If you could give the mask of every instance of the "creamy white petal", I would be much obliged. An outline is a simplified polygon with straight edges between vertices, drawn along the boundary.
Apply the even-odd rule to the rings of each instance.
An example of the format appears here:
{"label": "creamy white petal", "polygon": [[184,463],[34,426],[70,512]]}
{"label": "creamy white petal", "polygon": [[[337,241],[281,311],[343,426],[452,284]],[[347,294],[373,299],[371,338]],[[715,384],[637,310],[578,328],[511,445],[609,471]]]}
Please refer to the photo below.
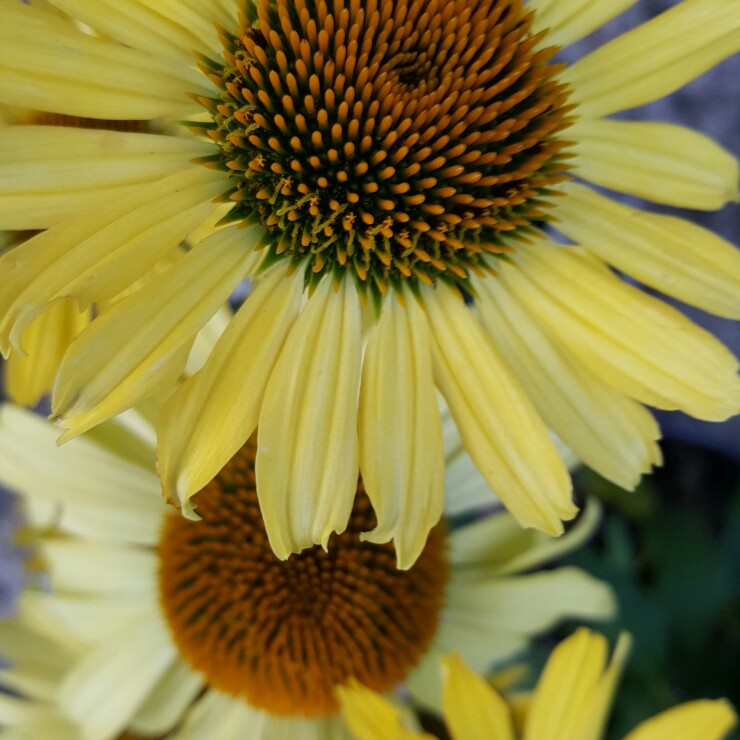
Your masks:
{"label": "creamy white petal", "polygon": [[[159,496],[160,485],[153,472],[121,458],[86,439],[74,440],[62,448],[56,446],[58,431],[50,424],[32,413],[5,404],[0,409],[0,458],[4,459],[0,478],[5,486],[18,491],[30,498],[64,505],[74,517],[79,512],[81,517],[87,516],[96,523],[98,535],[110,541],[128,541],[146,544],[156,542],[164,507]],[[95,536],[92,530],[87,536]]]}
{"label": "creamy white petal", "polygon": [[256,472],[259,500],[269,540],[276,555],[282,559],[316,543],[326,546],[332,531],[344,532],[354,501],[359,471],[358,457],[357,413],[360,382],[362,343],[360,302],[354,283],[345,278],[336,290],[328,277],[322,281],[293,326],[270,377],[266,390],[259,422]]}
{"label": "creamy white petal", "polygon": [[566,69],[560,76],[561,80],[569,84],[579,105],[578,114],[587,117],[599,117],[638,106],[670,94],[726,58],[740,50],[740,0],[684,0],[657,17],[619,36]]}
{"label": "creamy white petal", "polygon": [[48,569],[54,588],[78,593],[105,594],[128,593],[137,598],[154,598],[157,591],[156,578],[158,563],[155,551],[80,539],[58,539],[46,538],[38,546],[39,551],[48,563]]}
{"label": "creamy white petal", "polygon": [[134,627],[129,626],[123,631],[102,642],[73,667],[60,686],[58,700],[67,715],[83,726],[87,740],[107,740],[116,737],[124,728],[175,658],[176,652],[163,623],[158,620],[143,620]]}
{"label": "creamy white petal", "polygon": [[59,425],[69,431],[63,438],[78,434],[124,410],[160,389],[174,386],[176,380],[183,372],[190,347],[198,331],[228,299],[236,286],[258,257],[253,250],[262,232],[258,226],[247,230],[232,228],[219,231],[196,246],[175,263],[172,268],[155,277],[137,292],[120,300],[98,318],[72,343],[61,364],[52,397],[52,414]]}
{"label": "creamy white petal", "polygon": [[238,740],[245,737],[259,738],[265,715],[257,712],[253,712],[247,708],[247,712],[254,714],[254,720],[249,727],[244,729],[249,731],[250,735],[236,735],[243,718],[240,704],[221,693],[212,689],[207,689],[203,696],[198,700],[188,713],[184,724],[172,736],[172,740],[201,740],[205,737],[213,737],[222,740]]}
{"label": "creamy white petal", "polygon": [[136,185],[154,181],[184,169],[191,159],[211,153],[214,146],[191,139],[151,134],[46,126],[15,126],[0,129],[0,229],[23,230],[47,228],[71,216],[85,213],[97,207],[108,209],[111,202],[136,192]]}
{"label": "creamy white petal", "polygon": [[638,403],[612,388],[587,369],[570,353],[553,339],[507,288],[504,280],[487,278],[475,281],[477,293],[476,304],[484,326],[547,424],[583,462],[617,485],[631,490],[659,458],[656,441],[660,436],[659,427],[649,412]]}
{"label": "creamy white petal", "polygon": [[713,313],[730,318],[740,318],[740,250],[710,231],[683,219],[650,213],[618,203],[576,183],[568,183],[562,187],[566,195],[558,204],[558,229],[612,265],[642,282],[678,299]]}
{"label": "creamy white petal", "polygon": [[207,80],[195,70],[181,62],[170,61],[84,34],[65,21],[50,14],[10,0],[0,0],[3,18],[0,32],[0,101],[14,105],[76,116],[110,119],[146,119],[164,116],[185,116],[197,106],[187,97],[190,92],[208,93]]}
{"label": "creamy white petal", "polygon": [[447,462],[445,469],[445,513],[450,517],[483,507],[500,506],[500,503],[468,454],[464,452]]}
{"label": "creamy white petal", "polygon": [[461,570],[455,573],[456,579],[478,581],[494,575],[508,575],[542,566],[577,549],[592,536],[601,522],[601,505],[596,499],[589,499],[575,523],[559,538],[552,538],[534,530],[523,530],[512,517],[504,513],[487,516],[469,524],[453,529],[448,536],[449,562]]}
{"label": "creamy white petal", "polygon": [[533,25],[533,30],[538,32],[548,30],[545,42],[565,46],[570,44],[589,34],[634,5],[637,0],[528,0],[526,4],[537,11]]}
{"label": "creamy white petal", "polygon": [[62,297],[75,297],[86,303],[114,297],[132,284],[175,247],[214,210],[211,200],[223,188],[219,178],[203,167],[195,167],[141,188],[135,196],[118,201],[107,209],[64,222],[42,233],[0,257],[0,264],[6,283],[0,302],[0,348],[7,353],[10,343],[18,350],[23,329],[46,307]]}
{"label": "creamy white petal", "polygon": [[385,542],[393,538],[397,555],[398,568],[404,569],[411,566],[424,548],[429,530],[438,522],[444,507],[444,463],[441,422],[437,407],[431,360],[431,340],[426,318],[412,295],[406,295],[403,306],[395,294],[385,298],[381,315],[368,340],[363,365],[359,415],[360,465],[364,486],[378,518],[377,528],[362,537],[372,542]]}
{"label": "creamy white petal", "polygon": [[723,420],[740,410],[740,382],[737,377],[737,360],[718,340],[663,302],[620,280],[602,264],[582,249],[540,244],[518,248],[513,264],[501,265],[501,271],[516,294],[591,371],[622,392],[650,405],[668,409],[680,409],[696,417],[708,420]]}
{"label": "creamy white petal", "polygon": [[491,487],[514,516],[525,526],[533,526],[555,535],[562,533],[562,519],[572,518],[577,510],[571,500],[570,479],[544,425],[516,380],[507,369],[470,310],[444,285],[437,291],[427,290],[424,295],[432,330],[435,380],[446,399],[470,455]]}
{"label": "creamy white petal", "polygon": [[157,426],[160,445],[158,463],[165,499],[178,502],[187,516],[194,516],[190,497],[206,485],[241,447],[256,428],[265,388],[285,339],[298,314],[303,288],[303,278],[297,275],[288,277],[284,268],[275,267],[262,279],[228,326],[203,369],[186,381],[173,395],[162,411]]}
{"label": "creamy white petal", "polygon": [[148,736],[160,736],[170,731],[184,716],[198,694],[203,688],[203,678],[195,673],[181,660],[176,660],[151,691],[129,724],[132,733]]}
{"label": "creamy white petal", "polygon": [[666,123],[617,121],[598,119],[579,119],[568,129],[567,136],[576,143],[571,151],[578,155],[572,166],[579,176],[598,185],[656,202],[686,208],[712,210],[720,209],[727,201],[740,199],[740,178],[737,159],[728,151],[704,135],[684,127]]}

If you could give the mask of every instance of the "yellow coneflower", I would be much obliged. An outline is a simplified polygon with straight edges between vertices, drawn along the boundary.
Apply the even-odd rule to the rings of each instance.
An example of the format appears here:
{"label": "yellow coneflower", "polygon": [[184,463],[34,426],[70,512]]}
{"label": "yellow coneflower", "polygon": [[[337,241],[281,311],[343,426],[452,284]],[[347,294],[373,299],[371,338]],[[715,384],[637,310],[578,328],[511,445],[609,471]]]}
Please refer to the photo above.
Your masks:
{"label": "yellow coneflower", "polygon": [[[625,635],[621,636],[611,660],[607,665],[608,643],[603,636],[582,628],[554,648],[535,689],[532,698],[516,711],[482,678],[470,670],[457,655],[443,658],[443,707],[446,722],[453,740],[484,738],[503,740],[600,740],[603,736],[609,712],[628,653],[630,639]],[[737,714],[726,700],[697,700],[674,707],[640,724],[626,736],[625,740],[721,740],[737,724]],[[356,740],[426,740],[432,737],[405,727],[398,709],[368,689],[356,685],[339,689],[345,715]]]}
{"label": "yellow coneflower", "polygon": [[[529,638],[567,617],[603,620],[614,613],[611,588],[576,568],[530,571],[578,545],[593,532],[599,513],[590,508],[559,541],[521,528],[505,511],[448,532],[443,523],[434,528],[413,567],[397,570],[393,545],[361,542],[361,533],[376,521],[360,479],[347,531],[331,537],[327,551],[317,546],[281,561],[271,551],[254,488],[256,441],[252,439],[200,494],[200,522],[188,521],[162,502],[146,425],[137,416],[108,423],[57,450],[53,425],[20,408],[0,407],[0,483],[19,492],[36,536],[39,557],[48,569],[50,590],[27,588],[20,597],[16,616],[0,624],[3,655],[13,663],[1,672],[3,682],[27,698],[0,697],[0,722],[24,737],[107,740],[125,731],[144,736],[223,740],[295,738],[326,740],[347,736],[334,690],[352,677],[377,691],[390,691],[401,681],[421,701],[432,702],[438,657],[454,649],[481,669],[527,645]],[[482,483],[472,467],[459,456],[448,462],[450,507],[461,512]]]}
{"label": "yellow coneflower", "polygon": [[[353,505],[358,469],[379,520],[372,541],[395,539],[400,567],[412,565],[442,511],[442,437],[434,387],[442,391],[477,467],[520,523],[556,535],[575,511],[567,472],[547,433],[549,425],[583,460],[607,478],[629,488],[660,459],[657,424],[643,405],[682,410],[704,419],[724,419],[740,408],[736,360],[722,345],[666,304],[617,279],[610,266],[705,310],[737,318],[740,256],[732,246],[698,226],[625,207],[574,180],[573,176],[668,203],[711,209],[739,196],[736,159],[701,135],[677,126],[609,121],[603,117],[668,94],[740,48],[740,0],[687,0],[567,67],[552,61],[555,52],[610,20],[632,2],[481,0],[372,0],[183,0],[86,3],[53,0],[67,18],[5,0],[0,3],[0,101],[67,115],[114,119],[181,121],[180,136],[13,126],[2,131],[0,229],[48,229],[1,259],[0,350],[18,345],[25,327],[43,308],[67,296],[86,304],[118,296],[185,237],[194,248],[171,269],[124,299],[82,333],[64,358],[54,393],[53,412],[70,437],[112,416],[178,376],[194,335],[246,274],[257,284],[204,367],[175,394],[159,421],[159,463],[166,496],[194,517],[192,497],[236,454],[258,427],[257,488],[271,546],[281,559],[345,530]],[[540,230],[551,217],[575,245],[558,248]]]}

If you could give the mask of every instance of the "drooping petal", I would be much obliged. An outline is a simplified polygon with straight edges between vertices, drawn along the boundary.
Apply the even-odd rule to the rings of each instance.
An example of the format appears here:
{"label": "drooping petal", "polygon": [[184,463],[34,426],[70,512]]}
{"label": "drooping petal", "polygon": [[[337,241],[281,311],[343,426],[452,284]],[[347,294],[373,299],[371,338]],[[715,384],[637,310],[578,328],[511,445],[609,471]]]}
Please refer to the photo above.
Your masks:
{"label": "drooping petal", "polygon": [[344,531],[354,502],[359,470],[358,457],[357,413],[360,382],[362,342],[360,303],[355,284],[345,278],[336,293],[329,278],[323,280],[294,325],[280,354],[267,386],[259,422],[256,468],[258,495],[270,545],[281,560],[316,543],[326,547],[332,531]]}
{"label": "drooping petal", "polygon": [[203,368],[180,387],[163,408],[157,423],[159,443],[158,465],[165,499],[176,502],[187,516],[195,516],[190,498],[207,484],[243,445],[256,428],[265,388],[285,339],[298,314],[304,282],[300,276],[287,277],[284,268],[276,267],[263,277],[226,329]]}
{"label": "drooping petal", "polygon": [[586,36],[623,12],[633,5],[638,0],[528,0],[527,5],[537,10],[533,26],[535,33],[548,29],[546,41],[561,46],[566,46]]}
{"label": "drooping petal", "polygon": [[360,466],[365,489],[378,516],[378,527],[364,538],[373,542],[383,542],[394,539],[399,569],[411,567],[424,547],[428,531],[439,521],[444,505],[444,462],[441,425],[432,373],[431,356],[431,340],[425,315],[412,296],[406,296],[404,307],[394,294],[385,299],[381,317],[370,335],[363,364],[359,421],[360,447]]}
{"label": "drooping petal", "polygon": [[192,158],[209,154],[213,146],[185,138],[151,134],[46,126],[14,126],[0,129],[0,229],[23,230],[47,228],[71,216],[89,212],[93,209],[107,207],[112,200],[134,194],[141,184],[155,181],[184,169]]}
{"label": "drooping petal", "polygon": [[34,407],[44,395],[50,393],[62,358],[70,344],[77,335],[91,321],[91,312],[87,310],[81,312],[74,301],[64,300],[55,304],[28,326],[21,340],[27,354],[13,353],[9,357],[5,366],[6,391],[9,398],[17,404]]}
{"label": "drooping petal", "polygon": [[506,702],[482,677],[470,670],[458,656],[453,654],[442,659],[443,683],[443,708],[445,720],[454,740],[462,740],[485,737],[497,740],[514,740],[515,736],[510,709]]}
{"label": "drooping petal", "polygon": [[685,0],[653,19],[619,36],[566,69],[560,76],[561,80],[569,84],[579,105],[578,114],[585,117],[600,117],[648,103],[671,93],[733,54],[740,51],[740,0]]}
{"label": "drooping petal", "polygon": [[641,476],[661,459],[656,441],[660,436],[659,427],[649,412],[638,403],[603,382],[550,336],[506,287],[504,280],[494,278],[476,281],[478,295],[476,303],[484,326],[547,424],[576,454],[583,462],[614,483],[628,489],[634,488]]}
{"label": "drooping petal", "polygon": [[737,360],[718,340],[663,302],[624,282],[582,249],[540,244],[518,248],[514,264],[502,265],[501,270],[517,297],[545,323],[592,372],[622,392],[654,407],[681,410],[704,420],[723,420],[740,410],[740,382],[737,376]]}
{"label": "drooping petal", "polygon": [[469,309],[445,286],[436,291],[428,290],[424,295],[432,330],[435,379],[450,408],[468,452],[491,487],[523,526],[533,526],[554,535],[563,533],[562,519],[571,519],[577,511],[571,500],[570,479],[542,421],[517,382],[506,367]]}
{"label": "drooping petal", "polygon": [[611,660],[607,666],[608,645],[605,637],[581,627],[570,637],[562,641],[552,652],[536,687],[529,711],[523,740],[559,740],[564,737],[585,740],[600,740],[617,685],[625,664],[632,640],[624,633],[620,637]]}
{"label": "drooping petal", "polygon": [[171,386],[184,370],[187,354],[197,332],[228,298],[242,278],[259,257],[253,250],[261,234],[261,229],[242,230],[232,227],[215,233],[188,252],[170,269],[154,278],[138,291],[114,304],[112,308],[101,315],[73,342],[62,363],[54,390],[52,412],[60,426],[68,430],[64,440],[81,433],[159,390]]}
{"label": "drooping petal", "polygon": [[210,200],[222,190],[220,179],[204,168],[193,168],[143,187],[134,195],[117,201],[104,210],[88,213],[55,226],[2,255],[0,267],[5,282],[0,301],[0,348],[6,354],[11,344],[20,350],[20,338],[26,326],[47,306],[64,297],[77,297],[83,304],[114,297],[137,280],[206,219],[216,206]]}
{"label": "drooping petal", "polygon": [[686,208],[716,210],[729,201],[740,199],[738,162],[732,154],[704,135],[684,127],[665,123],[616,121],[597,119],[578,119],[568,130],[568,137],[575,142],[572,151],[578,155],[572,164],[579,176],[598,185],[656,202]]}
{"label": "drooping petal", "polygon": [[740,250],[708,230],[683,219],[650,213],[618,203],[576,183],[568,183],[563,188],[566,195],[558,204],[558,229],[576,242],[585,246],[609,264],[666,294],[715,314],[735,319],[740,318]]}
{"label": "drooping petal", "polygon": [[732,728],[737,725],[738,717],[732,705],[725,699],[717,700],[699,700],[687,702],[663,712],[643,722],[627,735],[624,740],[673,740],[679,737],[683,740],[722,740]]}
{"label": "drooping petal", "polygon": [[187,93],[208,93],[207,80],[191,66],[162,58],[85,34],[70,24],[52,14],[12,0],[0,0],[3,18],[0,30],[0,101],[12,105],[75,116],[108,119],[148,119],[164,116],[185,116],[195,108]]}

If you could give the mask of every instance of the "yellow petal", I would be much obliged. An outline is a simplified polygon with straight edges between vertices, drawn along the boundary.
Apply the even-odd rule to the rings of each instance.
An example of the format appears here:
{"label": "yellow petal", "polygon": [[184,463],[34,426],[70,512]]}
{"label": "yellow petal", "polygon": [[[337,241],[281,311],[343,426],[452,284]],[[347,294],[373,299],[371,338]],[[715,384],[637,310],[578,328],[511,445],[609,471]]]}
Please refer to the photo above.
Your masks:
{"label": "yellow petal", "polygon": [[407,730],[402,726],[400,712],[391,702],[352,679],[348,686],[338,686],[336,690],[340,702],[342,714],[354,738],[358,740],[424,740],[433,736]]}
{"label": "yellow petal", "polygon": [[158,57],[84,34],[66,21],[51,14],[11,0],[0,0],[3,22],[0,26],[0,65],[4,71],[0,78],[0,101],[14,105],[76,116],[109,119],[148,119],[164,116],[184,116],[193,111],[195,104],[187,97],[190,92],[209,93],[206,81],[192,66]]}
{"label": "yellow petal", "polygon": [[[214,18],[210,26],[197,14],[176,0],[160,0],[160,8],[139,0],[124,2],[113,0],[51,0],[54,5],[76,20],[88,24],[98,32],[125,45],[151,54],[156,57],[173,58],[186,65],[191,65],[193,60],[192,50],[205,53],[218,48]],[[211,43],[204,43],[207,38]]]}
{"label": "yellow petal", "polygon": [[317,543],[325,547],[333,531],[344,532],[354,501],[359,473],[357,420],[362,344],[360,303],[355,285],[348,279],[343,280],[336,292],[330,279],[325,278],[310,299],[290,332],[267,385],[259,421],[256,473],[258,495],[267,533],[274,552],[281,559]]}
{"label": "yellow petal", "polygon": [[592,372],[622,392],[650,405],[667,409],[680,409],[698,418],[709,420],[723,420],[740,410],[740,386],[735,358],[718,340],[663,302],[622,281],[582,249],[543,244],[518,248],[515,264],[501,266],[501,270],[516,294],[568,347]]}
{"label": "yellow petal", "polygon": [[13,353],[9,357],[5,367],[6,390],[9,398],[17,404],[34,407],[42,397],[50,392],[63,356],[72,341],[91,319],[91,312],[88,310],[81,312],[74,301],[64,300],[55,304],[31,324],[26,330],[22,338],[22,342],[27,354]]}
{"label": "yellow petal", "polygon": [[633,489],[643,472],[649,472],[652,464],[661,461],[656,441],[660,436],[658,425],[648,411],[636,402],[610,387],[587,369],[543,328],[507,288],[503,280],[487,278],[476,282],[478,296],[476,301],[483,324],[547,424],[582,461],[608,479],[625,488]]}
{"label": "yellow petal", "polygon": [[189,349],[198,331],[228,298],[256,258],[254,248],[262,232],[258,226],[244,231],[232,226],[209,237],[186,254],[170,269],[154,278],[138,291],[117,302],[90,325],[71,346],[61,365],[53,396],[52,412],[60,426],[70,431],[63,438],[78,434],[133,405],[139,400],[170,384],[182,373]]}
{"label": "yellow petal", "polygon": [[560,643],[551,654],[536,687],[527,719],[524,740],[561,740],[566,737],[581,740],[599,740],[606,721],[613,697],[629,650],[630,641],[627,635],[621,636],[610,663],[607,668],[607,641],[603,636],[581,627],[571,636]]}
{"label": "yellow petal", "polygon": [[47,126],[14,126],[0,129],[0,229],[23,230],[47,228],[67,217],[88,212],[94,208],[107,209],[110,202],[135,192],[132,186],[157,180],[184,169],[192,158],[210,153],[214,147],[194,140],[161,135]]}
{"label": "yellow petal", "polygon": [[256,427],[265,387],[286,337],[298,314],[303,287],[302,276],[286,277],[285,268],[276,267],[266,274],[229,324],[203,368],[180,387],[163,408],[157,424],[159,442],[158,465],[166,500],[175,501],[187,516],[195,516],[189,499],[210,481],[247,440]]}
{"label": "yellow petal", "polygon": [[576,183],[568,183],[563,188],[566,195],[558,204],[559,230],[620,270],[666,294],[715,314],[735,319],[740,318],[740,250],[711,232],[683,219],[649,213],[618,203]]}
{"label": "yellow petal", "polygon": [[433,355],[435,379],[450,408],[468,452],[483,476],[509,510],[523,526],[532,526],[554,535],[563,533],[562,519],[571,519],[578,510],[572,503],[570,479],[542,421],[516,380],[506,367],[469,309],[445,285],[436,290],[427,290],[424,295],[433,335]]}
{"label": "yellow petal", "polygon": [[573,88],[573,97],[579,102],[578,114],[587,117],[597,117],[639,106],[667,95],[686,84],[740,49],[740,0],[684,0],[655,18],[627,32],[593,52],[564,71],[560,78]]}
{"label": "yellow petal", "polygon": [[223,188],[220,179],[204,168],[194,167],[139,189],[136,194],[116,202],[104,210],[88,213],[50,228],[0,257],[0,269],[5,282],[0,299],[0,349],[7,354],[11,343],[16,349],[20,349],[20,336],[27,325],[50,304],[63,297],[76,297],[85,305],[95,300],[112,298],[135,282],[165,255],[173,249],[215,209],[210,201]]}
{"label": "yellow petal", "polygon": [[721,208],[726,202],[740,198],[738,162],[733,155],[707,137],[682,126],[661,123],[579,119],[568,129],[568,137],[576,141],[573,150],[578,156],[573,163],[578,175],[596,184],[656,202],[686,208],[713,210]]}
{"label": "yellow petal", "polygon": [[563,46],[568,45],[586,36],[620,14],[633,5],[638,0],[528,0],[527,5],[535,8],[537,12],[533,26],[535,33],[547,29],[546,42]]}
{"label": "yellow petal", "polygon": [[441,425],[432,374],[430,336],[425,316],[413,297],[407,296],[403,307],[395,294],[385,299],[381,316],[368,341],[363,366],[359,421],[360,447],[360,466],[366,491],[377,514],[378,527],[363,538],[373,542],[385,542],[393,537],[397,554],[398,567],[404,569],[412,566],[425,545],[428,532],[439,520],[444,506],[444,460]]}
{"label": "yellow petal", "polygon": [[684,703],[661,713],[641,724],[626,736],[624,740],[674,740],[679,737],[683,740],[722,740],[737,723],[738,717],[732,705],[725,699],[717,700],[698,700]]}
{"label": "yellow petal", "polygon": [[514,732],[511,720],[511,711],[502,697],[481,677],[469,669],[457,655],[451,655],[442,659],[443,683],[443,708],[446,723],[454,740],[468,740],[474,738],[489,738],[497,740],[514,740]]}

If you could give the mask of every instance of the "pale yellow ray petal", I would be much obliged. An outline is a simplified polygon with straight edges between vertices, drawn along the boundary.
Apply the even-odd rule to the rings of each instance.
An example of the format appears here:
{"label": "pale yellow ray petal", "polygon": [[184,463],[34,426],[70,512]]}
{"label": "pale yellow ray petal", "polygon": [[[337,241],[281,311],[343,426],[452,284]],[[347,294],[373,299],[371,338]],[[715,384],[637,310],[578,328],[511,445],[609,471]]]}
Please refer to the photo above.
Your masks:
{"label": "pale yellow ray petal", "polygon": [[343,716],[353,736],[358,740],[424,740],[433,736],[407,730],[402,726],[400,710],[382,696],[351,679],[348,686],[338,686],[336,690]]}
{"label": "pale yellow ray petal", "polygon": [[623,635],[607,668],[608,645],[605,637],[581,627],[571,636],[560,643],[552,652],[537,684],[526,721],[524,740],[560,740],[567,737],[576,740],[597,740],[605,723],[611,701],[629,649],[629,640]]}
{"label": "pale yellow ray petal", "polygon": [[27,354],[11,353],[5,366],[6,395],[15,403],[31,407],[36,405],[42,396],[50,392],[62,358],[73,339],[91,320],[91,310],[80,311],[75,302],[70,300],[64,300],[55,304],[28,326],[22,338],[22,342]]}
{"label": "pale yellow ray petal", "polygon": [[154,278],[138,291],[122,299],[101,315],[72,343],[61,365],[53,393],[52,413],[60,427],[69,430],[62,439],[68,439],[123,411],[161,388],[171,387],[183,371],[189,350],[197,332],[226,301],[249,268],[258,258],[254,250],[263,231],[256,226],[246,231],[231,227],[215,233],[188,252],[170,269]]}
{"label": "pale yellow ray petal", "polygon": [[0,129],[0,228],[11,230],[45,229],[68,217],[79,214],[99,206],[107,207],[124,193],[132,192],[130,186],[157,180],[187,168],[190,159],[210,153],[213,146],[191,139],[160,135],[47,126],[15,126]]}
{"label": "pale yellow ray petal", "polygon": [[[210,28],[203,23],[203,19],[176,0],[169,0],[166,8],[156,9],[149,4],[135,0],[49,0],[52,4],[72,17],[89,25],[98,32],[125,45],[148,53],[157,58],[173,58],[190,67],[193,63],[192,51],[206,52],[212,48],[215,34],[215,19]],[[206,32],[211,44],[207,44],[194,30],[194,23],[200,32]]]}
{"label": "pale yellow ray petal", "polygon": [[682,126],[653,122],[633,122],[596,119],[578,119],[568,130],[568,137],[576,143],[572,150],[577,156],[572,165],[579,176],[598,185],[660,203],[687,208],[713,210],[721,208],[726,202],[740,199],[738,162],[732,154],[707,137]]}
{"label": "pale yellow ray petal", "polygon": [[117,201],[106,209],[85,214],[51,228],[0,257],[0,268],[5,282],[0,301],[0,348],[6,354],[11,344],[20,349],[20,338],[25,327],[47,306],[64,297],[77,297],[83,304],[114,297],[136,281],[208,217],[215,207],[210,200],[222,190],[221,179],[204,168],[196,167],[143,187],[131,197]]}
{"label": "pale yellow ray petal", "polygon": [[527,5],[537,10],[532,29],[537,33],[548,28],[547,42],[562,46],[566,46],[586,36],[623,12],[634,4],[638,0],[528,0]]}
{"label": "pale yellow ray petal", "polygon": [[667,304],[622,281],[582,249],[543,244],[518,248],[514,265],[501,265],[501,271],[519,299],[545,323],[592,372],[622,392],[657,408],[678,409],[704,420],[723,420],[740,410],[740,382],[737,376],[738,363],[730,351],[716,339]]}
{"label": "pale yellow ray petal", "polygon": [[625,488],[633,489],[643,473],[648,472],[659,457],[655,442],[660,436],[658,425],[647,410],[638,403],[612,388],[587,369],[548,333],[542,327],[507,288],[503,280],[489,278],[476,281],[477,301],[483,325],[494,340],[498,349],[522,384],[546,423],[583,462],[611,481]]}
{"label": "pale yellow ray petal", "polygon": [[357,413],[360,382],[362,342],[360,305],[357,289],[350,279],[344,279],[336,291],[327,277],[320,284],[292,328],[268,382],[259,421],[256,469],[258,495],[268,537],[277,556],[282,559],[316,543],[326,547],[333,531],[344,532],[354,502],[359,470],[358,455]]}
{"label": "pale yellow ray petal", "polygon": [[71,669],[60,686],[58,699],[67,716],[82,725],[86,737],[112,738],[122,731],[152,689],[165,673],[176,656],[176,651],[164,624],[158,620],[143,620],[134,627],[130,627],[102,642]]}
{"label": "pale yellow ray petal", "polygon": [[469,740],[473,738],[489,738],[497,740],[514,740],[514,730],[511,719],[511,712],[506,702],[483,678],[469,669],[458,656],[453,654],[442,659],[443,691],[443,712],[446,723],[454,740]]}
{"label": "pale yellow ray petal", "polygon": [[558,229],[576,242],[585,246],[611,265],[644,283],[678,299],[712,313],[730,318],[740,318],[740,250],[710,231],[683,219],[650,213],[618,203],[576,183],[568,183],[562,188],[567,195],[558,204]]}
{"label": "pale yellow ray petal", "polygon": [[203,368],[180,387],[163,408],[157,423],[159,443],[158,464],[165,499],[176,503],[188,517],[195,517],[190,498],[207,484],[242,446],[256,428],[265,387],[286,337],[298,314],[303,288],[303,278],[297,275],[286,278],[285,267],[275,267],[264,276],[224,332]]}
{"label": "pale yellow ray petal", "polygon": [[395,294],[385,299],[381,316],[370,335],[364,358],[359,412],[360,464],[364,486],[378,517],[377,528],[363,537],[371,542],[385,542],[393,537],[397,556],[398,567],[404,569],[412,566],[425,545],[428,532],[439,520],[444,506],[444,461],[441,425],[432,373],[430,336],[426,318],[413,297],[407,294],[404,307]]}
{"label": "pale yellow ray petal", "polygon": [[579,103],[578,114],[587,117],[599,117],[638,106],[670,94],[726,58],[740,50],[740,0],[685,0],[655,18],[611,41],[566,69],[559,78],[572,87],[574,99]]}
{"label": "pale yellow ray petal", "polygon": [[684,703],[663,712],[643,722],[627,735],[623,740],[674,740],[679,737],[683,740],[722,740],[737,723],[738,717],[732,705],[725,699],[717,700],[698,700]]}
{"label": "pale yellow ray petal", "polygon": [[209,93],[207,79],[188,65],[160,58],[84,34],[65,21],[50,14],[10,0],[0,0],[3,21],[0,30],[0,102],[75,116],[110,119],[148,119],[163,116],[185,116],[196,108],[187,93]]}
{"label": "pale yellow ray petal", "polygon": [[432,329],[435,379],[450,408],[468,452],[489,484],[509,510],[523,526],[532,526],[554,535],[562,534],[562,519],[571,519],[578,510],[572,503],[570,479],[542,421],[516,380],[504,364],[472,313],[452,291],[443,285],[439,290],[425,290],[424,297]]}

